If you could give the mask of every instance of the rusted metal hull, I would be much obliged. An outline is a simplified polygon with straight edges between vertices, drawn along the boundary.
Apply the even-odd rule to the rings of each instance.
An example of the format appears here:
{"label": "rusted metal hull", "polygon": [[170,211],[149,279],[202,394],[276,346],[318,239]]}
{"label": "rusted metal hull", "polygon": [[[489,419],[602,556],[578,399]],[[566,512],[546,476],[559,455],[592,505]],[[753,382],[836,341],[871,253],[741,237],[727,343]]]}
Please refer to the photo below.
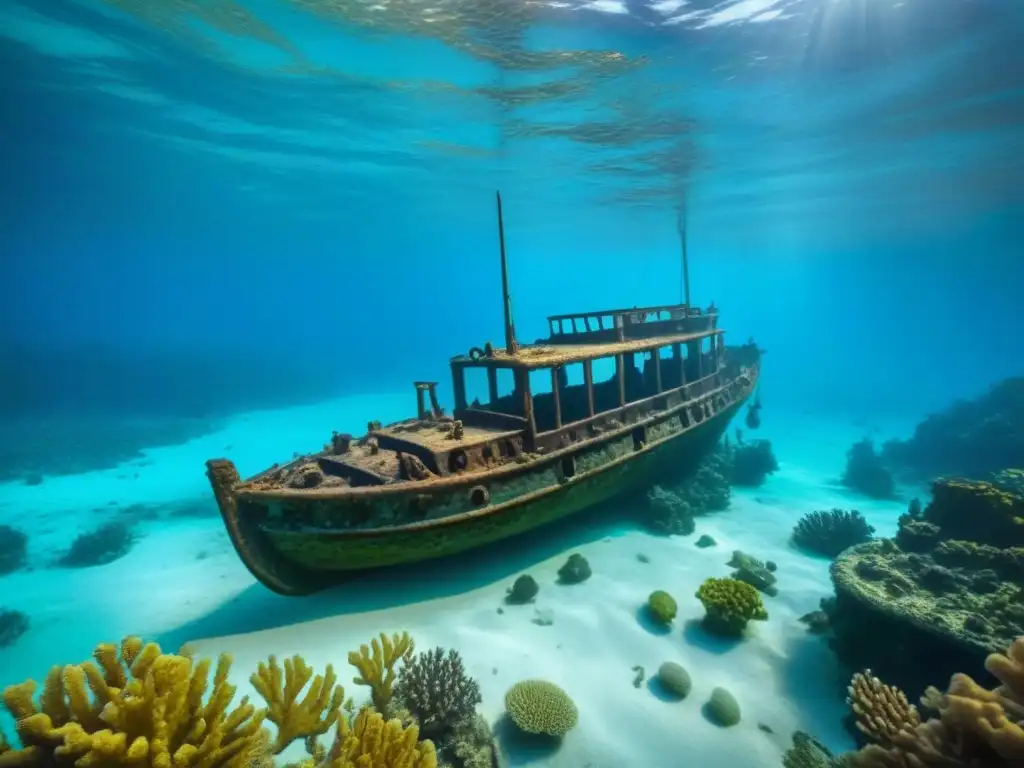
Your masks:
{"label": "rusted metal hull", "polygon": [[[621,494],[690,471],[717,443],[729,423],[757,385],[758,369],[748,369],[745,374],[696,399],[654,414],[641,425],[627,425],[619,431],[577,444],[488,477],[473,476],[456,482],[399,484],[385,494],[310,493],[304,497],[238,489],[240,478],[232,463],[223,459],[208,461],[208,473],[227,529],[238,554],[255,577],[269,589],[285,595],[306,595],[344,581],[351,572],[442,557],[498,541],[555,521]],[[396,509],[423,504],[426,499],[439,516],[411,523],[372,528],[346,527],[346,521],[365,514],[365,507],[388,505]],[[467,501],[474,489],[487,486],[489,503],[474,509]]]}

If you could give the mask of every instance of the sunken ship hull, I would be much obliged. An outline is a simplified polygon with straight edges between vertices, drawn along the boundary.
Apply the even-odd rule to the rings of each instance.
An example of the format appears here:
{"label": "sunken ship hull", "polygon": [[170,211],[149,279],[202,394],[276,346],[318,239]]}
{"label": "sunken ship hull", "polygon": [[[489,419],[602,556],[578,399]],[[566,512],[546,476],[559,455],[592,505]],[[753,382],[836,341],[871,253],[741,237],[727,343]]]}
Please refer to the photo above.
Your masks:
{"label": "sunken ship hull", "polygon": [[[514,536],[579,512],[621,494],[685,475],[715,447],[735,414],[757,388],[759,363],[747,366],[723,365],[717,373],[590,421],[580,432],[585,436],[547,453],[524,452],[488,471],[361,487],[302,489],[280,488],[263,481],[317,461],[319,466],[330,467],[331,456],[305,457],[242,482],[233,464],[222,458],[208,462],[208,474],[225,524],[237,552],[252,574],[271,591],[294,596],[309,594],[344,582],[355,572],[453,555]],[[439,429],[427,419],[425,429]],[[506,432],[496,442],[509,439]]]}

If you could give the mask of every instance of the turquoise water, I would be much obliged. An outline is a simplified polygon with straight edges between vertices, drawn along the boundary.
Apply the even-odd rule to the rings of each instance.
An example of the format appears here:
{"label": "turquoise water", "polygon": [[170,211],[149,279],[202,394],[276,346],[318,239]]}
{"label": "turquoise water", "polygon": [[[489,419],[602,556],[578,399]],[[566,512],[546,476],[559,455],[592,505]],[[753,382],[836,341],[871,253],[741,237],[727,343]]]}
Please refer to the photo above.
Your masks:
{"label": "turquoise water", "polygon": [[[30,625],[0,643],[0,685],[43,677],[50,666],[87,658],[96,644],[138,634],[172,652],[185,642],[203,655],[232,652],[239,694],[257,695],[247,681],[258,660],[300,652],[318,671],[332,663],[358,708],[367,693],[352,682],[346,654],[380,632],[411,631],[419,648],[457,647],[483,692],[478,712],[496,731],[510,766],[776,767],[797,729],[840,753],[858,744],[843,722],[851,663],[800,621],[835,591],[829,559],[795,549],[789,534],[805,512],[859,509],[879,537],[896,537],[911,498],[931,501],[930,481],[957,465],[897,476],[894,497],[872,500],[840,483],[847,449],[859,439],[908,438],[922,418],[1024,370],[1021,227],[1024,205],[1024,6],[1009,0],[439,0],[96,0],[9,0],[0,10],[2,204],[0,215],[0,523],[27,534],[26,561],[0,579],[0,609],[24,612]],[[228,455],[245,476],[320,447],[335,429],[360,434],[369,420],[396,421],[416,412],[412,380],[437,380],[443,405],[453,404],[448,359],[503,336],[494,191],[502,192],[516,329],[524,343],[547,335],[546,315],[681,301],[680,215],[685,216],[693,304],[718,306],[729,344],[755,339],[766,352],[760,395],[779,470],[755,488],[734,488],[729,510],[698,516],[695,534],[656,536],[640,525],[644,494],[501,548],[375,577],[302,601],[275,596],[255,581],[236,556],[209,493],[203,461]],[[765,598],[770,616],[735,647],[702,635],[696,589],[707,576],[728,576],[734,548],[778,564],[779,595]],[[505,739],[505,691],[533,676],[557,683],[575,699],[580,721],[557,750]],[[960,428],[962,454],[997,456],[999,469],[1024,467],[1021,394]],[[84,568],[57,567],[77,536],[109,521],[129,522],[133,540],[113,561]],[[690,669],[694,693],[675,704],[632,676],[673,660]],[[668,634],[637,620],[652,589],[674,593],[681,615]],[[701,711],[716,686],[731,690],[744,712],[741,724],[724,731]],[[557,569],[573,551],[589,558],[595,577],[573,588],[555,586]],[[536,604],[513,609],[502,603],[508,586],[525,572],[542,584]],[[889,670],[922,655],[899,641],[877,660]],[[984,674],[978,653],[928,680],[944,690],[951,670]],[[717,548],[695,548],[702,533],[717,539]],[[298,741],[277,759],[302,759]]]}

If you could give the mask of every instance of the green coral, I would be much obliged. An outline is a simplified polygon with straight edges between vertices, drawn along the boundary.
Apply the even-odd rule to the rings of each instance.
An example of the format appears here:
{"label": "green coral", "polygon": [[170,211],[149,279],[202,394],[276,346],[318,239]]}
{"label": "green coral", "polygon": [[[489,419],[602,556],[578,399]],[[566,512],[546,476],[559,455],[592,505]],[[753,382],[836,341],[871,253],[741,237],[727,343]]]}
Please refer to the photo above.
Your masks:
{"label": "green coral", "polygon": [[704,605],[706,612],[704,623],[707,628],[719,634],[734,636],[742,634],[748,622],[752,620],[766,620],[768,615],[757,589],[745,582],[729,578],[707,578],[697,591],[696,596]]}
{"label": "green coral", "polygon": [[506,709],[513,722],[524,732],[561,737],[574,727],[578,720],[578,711],[571,697],[561,688],[550,682],[538,680],[527,680],[516,683],[506,692],[505,701]]}
{"label": "green coral", "polygon": [[649,596],[647,606],[650,614],[660,624],[668,625],[673,621],[677,614],[677,604],[673,597],[666,592],[659,590],[654,592]]}
{"label": "green coral", "polygon": [[706,704],[707,713],[714,722],[724,727],[730,727],[738,724],[741,719],[741,709],[734,696],[724,688],[718,687],[713,689],[710,699]]}

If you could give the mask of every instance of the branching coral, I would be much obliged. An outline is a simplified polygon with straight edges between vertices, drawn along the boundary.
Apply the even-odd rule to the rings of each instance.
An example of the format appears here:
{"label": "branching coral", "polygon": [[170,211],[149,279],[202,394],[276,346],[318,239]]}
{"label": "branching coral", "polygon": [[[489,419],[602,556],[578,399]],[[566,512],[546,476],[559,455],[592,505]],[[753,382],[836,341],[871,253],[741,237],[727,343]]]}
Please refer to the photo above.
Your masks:
{"label": "branching coral", "polygon": [[414,642],[406,631],[400,635],[396,633],[389,637],[384,633],[371,641],[371,646],[362,645],[358,652],[350,652],[348,656],[349,663],[356,667],[360,675],[353,680],[357,685],[368,685],[371,689],[371,699],[374,706],[381,713],[385,713],[393,695],[392,687],[396,677],[395,666],[399,660],[410,661],[414,650]]}
{"label": "branching coral", "polygon": [[317,675],[304,698],[300,702],[297,698],[313,676],[313,671],[299,655],[284,660],[284,679],[282,685],[282,670],[274,656],[270,656],[267,663],[260,662],[257,671],[249,679],[254,688],[267,703],[267,718],[277,726],[277,736],[273,749],[274,753],[281,753],[294,739],[315,737],[327,732],[338,720],[344,697],[343,687],[335,686],[336,676],[332,667],[328,665],[324,676]]}
{"label": "branching coral", "polygon": [[828,512],[817,511],[806,514],[798,521],[792,533],[792,542],[802,548],[830,557],[835,557],[851,546],[870,540],[875,529],[868,524],[860,512],[835,509]]}
{"label": "branching coral", "polygon": [[440,735],[452,730],[460,723],[472,717],[476,707],[482,700],[479,684],[466,674],[462,658],[456,650],[452,649],[446,655],[443,648],[438,647],[432,651],[419,654],[402,668],[394,692],[396,699],[409,710],[419,723],[422,733],[430,735]]}
{"label": "branching coral", "polygon": [[267,734],[261,727],[264,714],[245,699],[229,711],[236,689],[227,682],[231,661],[228,655],[221,655],[214,674],[211,695],[203,701],[209,682],[210,661],[162,654],[157,644],[143,645],[139,638],[126,638],[119,650],[111,644],[99,644],[94,653],[95,662],[51,668],[38,703],[34,702],[35,682],[30,681],[4,689],[4,704],[15,719],[22,748],[0,754],[0,766],[46,766],[75,764],[79,768],[99,768],[128,765],[166,768],[244,768],[262,760],[267,752]]}
{"label": "branching coral", "polygon": [[913,729],[921,722],[917,708],[909,703],[904,693],[896,687],[884,684],[879,678],[872,675],[870,669],[854,675],[848,688],[848,702],[854,714],[856,727],[871,743],[889,745],[893,736],[905,729]]}
{"label": "branching coral", "polygon": [[350,726],[344,717],[339,718],[334,742],[318,768],[437,768],[437,759],[435,747],[431,741],[419,741],[419,729],[414,725],[404,728],[398,718],[386,722],[382,714],[363,707]]}
{"label": "branching coral", "polygon": [[1024,765],[1024,636],[1012,643],[1006,654],[991,654],[986,661],[986,668],[1002,682],[995,690],[986,690],[965,674],[954,674],[946,694],[930,687],[921,701],[925,706],[938,712],[939,716],[912,728],[907,727],[890,736],[891,746],[870,745],[849,757],[850,765],[856,768],[1007,768]]}
{"label": "branching coral", "polygon": [[741,635],[750,620],[766,620],[768,615],[757,589],[745,582],[734,579],[707,578],[697,591],[696,596],[705,606],[704,626],[715,633],[731,636]]}

